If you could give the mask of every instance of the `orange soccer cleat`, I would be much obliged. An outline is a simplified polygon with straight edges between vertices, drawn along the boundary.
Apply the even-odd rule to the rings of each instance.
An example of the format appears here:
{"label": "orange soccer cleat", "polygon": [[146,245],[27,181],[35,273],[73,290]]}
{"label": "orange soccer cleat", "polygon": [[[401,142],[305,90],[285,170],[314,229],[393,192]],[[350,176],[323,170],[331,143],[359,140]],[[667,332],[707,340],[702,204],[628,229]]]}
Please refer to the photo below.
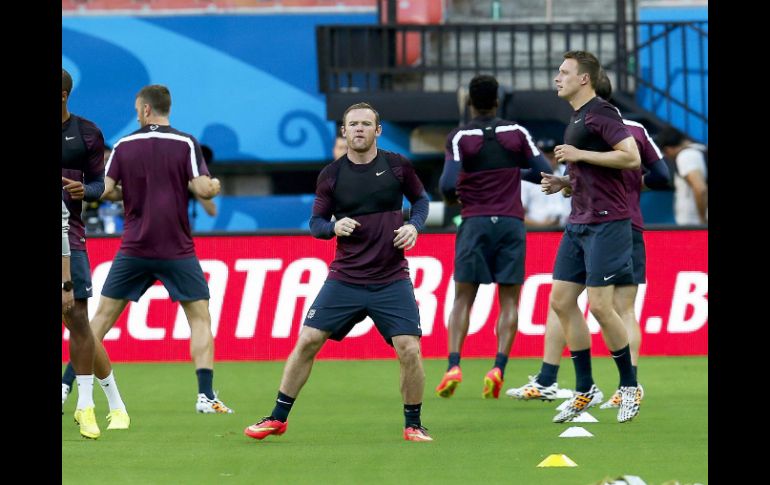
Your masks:
{"label": "orange soccer cleat", "polygon": [[436,389],[436,393],[439,397],[448,398],[453,395],[457,386],[462,380],[462,373],[459,366],[453,366],[445,373],[440,383]]}
{"label": "orange soccer cleat", "polygon": [[482,397],[486,399],[492,398],[497,399],[499,396],[503,383],[502,373],[501,368],[495,367],[486,374],[484,378],[484,387],[482,393]]}

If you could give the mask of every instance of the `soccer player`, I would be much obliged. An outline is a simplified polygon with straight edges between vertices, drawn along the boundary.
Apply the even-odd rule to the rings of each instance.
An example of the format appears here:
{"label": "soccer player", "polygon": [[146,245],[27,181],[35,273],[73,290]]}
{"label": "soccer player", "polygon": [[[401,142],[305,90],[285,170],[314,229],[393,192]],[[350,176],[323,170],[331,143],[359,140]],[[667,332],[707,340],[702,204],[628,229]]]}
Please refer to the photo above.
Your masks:
{"label": "soccer player", "polygon": [[524,212],[521,200],[521,169],[525,169],[532,182],[541,180],[540,172],[551,173],[551,167],[535,145],[528,131],[521,125],[495,116],[498,105],[498,82],[493,76],[477,75],[469,83],[469,95],[472,121],[451,131],[447,137],[444,169],[440,179],[440,189],[448,203],[460,202],[462,221],[457,233],[455,245],[455,297],[448,324],[448,368],[436,390],[438,397],[450,398],[462,379],[460,364],[462,346],[468,331],[470,311],[480,284],[497,283],[500,310],[496,326],[497,352],[493,366],[483,379],[482,398],[499,398],[509,354],[517,329],[517,305],[524,272],[526,234],[523,222]]}
{"label": "soccer player", "polygon": [[[310,374],[315,357],[327,340],[342,340],[355,324],[370,315],[384,340],[395,349],[400,363],[400,378],[405,420],[403,436],[406,441],[433,441],[421,423],[424,377],[420,347],[421,332],[418,309],[404,251],[412,248],[428,214],[428,197],[412,165],[404,156],[377,148],[376,138],[382,133],[379,115],[368,103],[358,103],[346,108],[341,131],[347,142],[347,153],[325,167],[319,175],[310,225],[312,236],[323,239],[337,238],[337,250],[328,277],[307,314],[297,342],[286,363],[273,412],[243,431],[247,436],[260,440],[270,435],[282,435],[287,429],[289,412]],[[408,223],[403,224],[402,201],[404,194],[413,205]]]}
{"label": "soccer player", "polygon": [[[627,198],[631,213],[631,223],[633,231],[633,278],[631,284],[615,285],[614,306],[624,323],[628,336],[634,374],[637,375],[639,352],[641,344],[641,330],[634,311],[634,304],[639,284],[646,283],[646,255],[643,234],[643,222],[640,206],[640,200],[642,185],[652,189],[669,189],[669,171],[661,152],[652,140],[643,125],[623,118],[623,122],[633,136],[640,154],[642,165],[647,172],[643,175],[641,169],[631,170],[623,170],[622,174],[627,192]],[[562,352],[566,344],[564,333],[553,309],[549,309],[546,325],[543,362],[539,374],[530,378],[530,382],[519,388],[511,388],[505,393],[513,398],[526,399],[554,400],[558,391],[557,378]],[[602,72],[596,87],[596,95],[609,102],[612,89],[609,78]],[[611,399],[601,405],[601,409],[616,408],[620,405],[621,395],[618,389],[613,395]],[[603,398],[602,393],[597,393],[588,407],[598,404]],[[640,393],[643,397],[643,389],[639,383]]]}
{"label": "soccer player", "polygon": [[633,278],[631,213],[622,171],[626,169],[637,169],[640,165],[640,155],[636,144],[617,111],[611,104],[597,96],[595,90],[602,69],[595,55],[585,51],[569,51],[565,55],[555,80],[558,96],[568,101],[574,110],[565,132],[565,143],[556,147],[554,153],[559,162],[569,163],[569,180],[549,174],[543,174],[542,186],[546,193],[555,193],[569,185],[572,191],[572,210],[556,256],[550,302],[562,325],[576,371],[576,392],[563,410],[553,418],[554,423],[568,421],[585,411],[599,391],[592,378],[590,348],[591,336],[582,313],[574,302],[586,286],[590,310],[599,323],[605,341],[618,368],[620,379],[621,402],[617,418],[619,422],[625,422],[638,415],[641,395],[632,367],[627,332],[614,306],[615,285],[631,283]]}
{"label": "soccer player", "polygon": [[[73,326],[68,323],[71,319],[65,318],[65,326],[71,330],[70,347],[70,353],[76,369],[78,388],[78,401],[75,415],[80,428],[81,435],[87,438],[96,439],[101,435],[96,420],[92,395],[93,383],[94,338],[87,321],[85,326]],[[71,274],[71,253],[69,241],[69,220],[70,214],[63,199],[62,202],[62,316],[69,316],[74,308],[73,284]]]}
{"label": "soccer player", "polygon": [[159,279],[175,302],[179,300],[191,328],[190,350],[198,381],[196,411],[200,413],[233,413],[213,392],[214,345],[208,306],[209,289],[200,264],[196,256],[188,219],[189,188],[194,195],[209,200],[220,192],[220,181],[210,177],[198,141],[192,136],[170,126],[171,94],[166,86],[149,84],[141,89],[134,100],[140,129],[116,142],[107,164],[104,199],[124,201],[125,223],[121,245],[105,281],[97,311],[90,324],[98,340],[95,367],[96,376],[111,373],[111,364],[101,341],[119,317],[129,300],[136,301]]}
{"label": "soccer player", "polygon": [[[93,122],[69,112],[68,103],[74,84],[69,73],[62,68],[62,180],[64,192],[63,196],[69,212],[69,223],[70,265],[75,302],[73,308],[64,315],[65,323],[70,330],[70,346],[85,360],[78,366],[91,374],[94,357],[93,335],[88,323],[87,299],[92,296],[91,272],[85,242],[85,228],[81,215],[83,201],[98,201],[104,190],[104,141],[102,133]],[[110,423],[108,430],[127,428],[127,417],[124,404],[118,399],[109,401],[117,407],[110,406],[111,410],[108,416]],[[76,376],[76,369],[69,362],[62,378],[62,406],[66,400]],[[113,373],[96,379],[107,395],[118,393]],[[76,410],[75,420],[79,421],[79,414]]]}

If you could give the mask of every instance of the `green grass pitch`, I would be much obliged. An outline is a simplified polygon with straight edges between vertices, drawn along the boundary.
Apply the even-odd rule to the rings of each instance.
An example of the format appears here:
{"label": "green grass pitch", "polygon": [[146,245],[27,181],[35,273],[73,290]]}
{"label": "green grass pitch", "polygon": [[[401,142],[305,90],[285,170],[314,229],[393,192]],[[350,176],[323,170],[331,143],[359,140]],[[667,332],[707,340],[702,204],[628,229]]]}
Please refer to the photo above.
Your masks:
{"label": "green grass pitch", "polygon": [[[425,360],[426,388],[422,421],[436,441],[428,444],[402,441],[403,417],[396,360],[362,361],[318,361],[291,414],[286,434],[259,442],[243,435],[244,428],[272,410],[284,362],[225,362],[215,364],[215,386],[224,402],[236,411],[230,415],[203,415],[195,413],[196,382],[192,363],[154,364],[115,364],[115,374],[133,423],[129,431],[106,431],[107,402],[98,384],[94,391],[98,421],[103,435],[96,441],[82,439],[72,418],[77,398],[76,390],[67,400],[62,418],[62,484],[162,484],[331,483],[335,484],[402,483],[458,483],[591,484],[625,474],[638,475],[650,485],[676,479],[683,483],[708,483],[708,397],[707,357],[642,357],[639,377],[646,391],[640,414],[630,423],[618,424],[615,410],[590,410],[599,423],[552,424],[559,402],[516,401],[502,394],[499,400],[481,400],[482,380],[493,359],[463,359],[463,380],[452,399],[441,399],[432,392],[446,369],[446,360]],[[539,369],[540,359],[513,359],[508,363],[503,390],[521,385]],[[608,399],[617,383],[617,371],[609,358],[593,359],[594,378]],[[547,455],[564,453],[579,465],[573,468],[536,468]],[[568,359],[564,359],[559,379],[560,387],[574,388],[574,372]],[[591,438],[560,438],[561,431],[579,424],[595,435]]]}

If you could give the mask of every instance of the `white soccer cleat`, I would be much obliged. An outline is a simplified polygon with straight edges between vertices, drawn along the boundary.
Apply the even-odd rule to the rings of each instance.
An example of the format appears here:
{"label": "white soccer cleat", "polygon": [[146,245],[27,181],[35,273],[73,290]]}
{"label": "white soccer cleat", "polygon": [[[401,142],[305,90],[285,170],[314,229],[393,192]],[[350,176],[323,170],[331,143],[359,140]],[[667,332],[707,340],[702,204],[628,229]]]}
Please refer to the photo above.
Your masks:
{"label": "white soccer cleat", "polygon": [[[596,406],[600,404],[604,397],[603,392],[598,389],[588,406],[590,408]],[[566,400],[561,403],[556,409],[560,411],[564,410],[569,404],[570,398],[574,396],[574,391],[561,389],[560,388],[559,392],[565,391],[570,392],[569,396],[566,396]],[[557,394],[557,398],[563,398],[565,397]]]}
{"label": "white soccer cleat", "polygon": [[622,386],[619,391],[621,395],[621,401],[618,412],[617,419],[620,423],[628,422],[638,415],[643,394],[641,386],[631,387],[633,386]]}
{"label": "white soccer cleat", "polygon": [[565,408],[553,418],[553,422],[558,423],[569,421],[581,414],[591,407],[597,394],[602,393],[595,384],[586,392],[582,393],[576,391],[572,399],[568,400]]}
{"label": "white soccer cleat", "polygon": [[233,410],[228,407],[220,400],[218,398],[216,394],[214,399],[209,399],[206,395],[201,393],[198,396],[196,404],[196,411],[199,413],[205,413],[226,414],[233,413]]}
{"label": "white soccer cleat", "polygon": [[604,398],[604,394],[603,393],[600,389],[596,388],[596,392],[595,392],[592,400],[589,404],[588,407],[590,408],[598,405],[602,402]]}
{"label": "white soccer cleat", "polygon": [[529,376],[529,382],[523,386],[516,388],[512,388],[506,391],[506,395],[518,399],[527,400],[538,399],[536,400],[550,401],[554,400],[557,396],[559,390],[558,385],[555,381],[551,386],[543,386],[537,382],[537,376]]}
{"label": "white soccer cleat", "polygon": [[[620,389],[617,389],[613,395],[610,400],[601,405],[600,409],[619,408],[621,403],[621,396]],[[644,392],[641,384],[637,384],[641,394],[640,400],[644,398]]]}

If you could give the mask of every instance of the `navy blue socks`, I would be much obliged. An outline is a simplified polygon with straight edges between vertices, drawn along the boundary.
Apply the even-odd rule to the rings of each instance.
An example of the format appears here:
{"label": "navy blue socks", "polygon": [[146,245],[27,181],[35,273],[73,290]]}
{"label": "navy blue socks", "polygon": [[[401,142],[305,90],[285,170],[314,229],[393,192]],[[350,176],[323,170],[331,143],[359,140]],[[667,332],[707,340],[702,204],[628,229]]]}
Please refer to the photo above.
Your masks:
{"label": "navy blue socks", "polygon": [[213,369],[199,368],[201,369],[196,369],[196,374],[198,382],[198,394],[205,394],[207,398],[214,400],[215,396],[213,390]]}
{"label": "navy blue socks", "polygon": [[611,351],[611,354],[620,374],[620,386],[636,386],[637,384],[634,370],[631,361],[630,348],[628,344],[624,347],[615,351]]}
{"label": "navy blue socks", "polygon": [[294,403],[296,398],[293,398],[279,391],[276,400],[276,404],[271,414],[271,416],[278,420],[282,422],[286,422],[289,414]]}
{"label": "navy blue socks", "polygon": [[507,365],[508,360],[508,356],[502,353],[497,352],[495,359],[495,362],[493,367],[498,367],[501,371],[501,378],[504,374],[506,365]]}
{"label": "navy blue socks", "polygon": [[459,366],[460,360],[460,353],[458,352],[450,352],[449,355],[448,362],[448,366],[447,370],[449,370],[453,367],[455,366]]}
{"label": "navy blue socks", "polygon": [[405,427],[421,427],[421,420],[420,416],[422,403],[416,404],[404,404]]}
{"label": "navy blue socks", "polygon": [[592,376],[591,363],[590,348],[577,351],[570,351],[576,374],[576,391],[583,393],[588,392],[594,383]]}
{"label": "navy blue socks", "polygon": [[537,378],[537,382],[541,385],[546,387],[550,386],[556,382],[559,369],[560,365],[554,365],[543,362],[539,373]]}

